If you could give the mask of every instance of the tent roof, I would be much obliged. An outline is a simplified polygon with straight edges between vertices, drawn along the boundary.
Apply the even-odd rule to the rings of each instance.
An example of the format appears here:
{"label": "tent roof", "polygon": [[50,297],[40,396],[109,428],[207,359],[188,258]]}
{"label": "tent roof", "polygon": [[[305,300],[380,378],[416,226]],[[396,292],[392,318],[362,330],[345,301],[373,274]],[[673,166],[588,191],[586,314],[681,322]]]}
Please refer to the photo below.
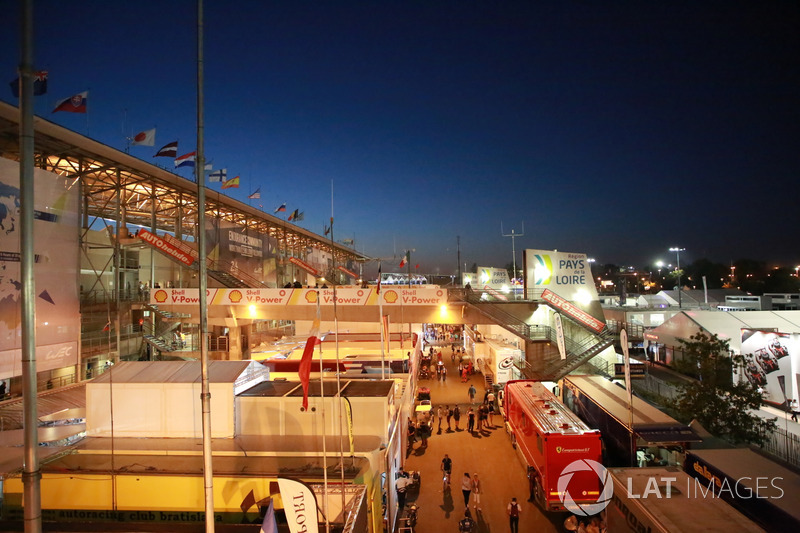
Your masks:
{"label": "tent roof", "polygon": [[729,340],[731,349],[739,353],[741,346],[741,329],[775,329],[780,332],[789,333],[800,333],[800,311],[732,311],[728,312],[704,310],[682,312],[691,320],[708,333],[717,334],[721,339]]}
{"label": "tent roof", "polygon": [[[91,383],[126,383],[199,383],[201,379],[201,363],[197,361],[129,361],[119,363],[106,372],[95,378]],[[208,361],[208,378],[210,383],[234,383],[252,365],[262,366],[253,360],[243,361]]]}

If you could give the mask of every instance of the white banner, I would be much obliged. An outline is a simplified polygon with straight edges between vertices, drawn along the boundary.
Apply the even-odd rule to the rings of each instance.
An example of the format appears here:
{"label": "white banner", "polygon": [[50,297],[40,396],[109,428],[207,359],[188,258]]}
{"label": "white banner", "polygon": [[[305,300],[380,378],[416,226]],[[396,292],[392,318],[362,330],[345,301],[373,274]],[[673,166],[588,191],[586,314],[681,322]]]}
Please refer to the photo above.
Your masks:
{"label": "white banner", "polygon": [[313,491],[305,484],[299,481],[292,479],[279,477],[278,482],[288,525],[291,533],[318,533],[317,503]]}
{"label": "white banner", "polygon": [[564,332],[562,321],[560,315],[556,313],[554,317],[556,329],[557,344],[561,359],[564,360],[566,359],[566,352]]}

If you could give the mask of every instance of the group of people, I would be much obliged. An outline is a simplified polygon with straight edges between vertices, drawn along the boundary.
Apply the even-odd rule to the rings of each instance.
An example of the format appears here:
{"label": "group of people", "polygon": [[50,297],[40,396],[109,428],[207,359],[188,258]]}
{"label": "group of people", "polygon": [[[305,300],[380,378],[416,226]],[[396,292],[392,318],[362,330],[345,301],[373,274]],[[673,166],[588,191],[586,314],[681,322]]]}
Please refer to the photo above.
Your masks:
{"label": "group of people", "polygon": [[587,519],[584,517],[580,519],[574,515],[569,516],[564,522],[564,526],[567,531],[574,531],[580,533],[604,533],[606,530],[605,522],[603,518],[604,512],[599,516],[594,516]]}

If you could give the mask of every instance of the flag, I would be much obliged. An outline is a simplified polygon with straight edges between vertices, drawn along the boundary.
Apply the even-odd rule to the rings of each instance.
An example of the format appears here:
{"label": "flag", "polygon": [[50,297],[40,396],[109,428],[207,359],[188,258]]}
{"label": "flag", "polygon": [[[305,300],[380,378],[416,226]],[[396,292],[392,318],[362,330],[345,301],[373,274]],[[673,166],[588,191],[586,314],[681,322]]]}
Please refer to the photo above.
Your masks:
{"label": "flag", "polygon": [[[33,92],[34,95],[44,95],[47,91],[47,81],[48,71],[38,71],[33,73],[33,81],[34,79]],[[12,94],[15,98],[19,98],[19,76],[14,81],[10,82]]]}
{"label": "flag", "polygon": [[284,203],[279,206],[279,207],[275,209],[274,213],[283,212],[287,211],[286,210],[286,204]]}
{"label": "flag", "polygon": [[377,294],[380,295],[381,287],[382,271],[382,267],[380,263],[379,264],[378,276],[377,285]]}
{"label": "flag", "polygon": [[221,169],[208,174],[208,182],[223,182],[227,180],[227,169]]}
{"label": "flag", "polygon": [[278,484],[281,498],[284,503],[284,510],[289,533],[319,533],[318,514],[318,506],[314,492],[306,483],[292,478],[278,477]]}
{"label": "flag", "polygon": [[299,378],[300,378],[303,390],[303,399],[302,406],[305,411],[308,407],[308,392],[311,368],[314,346],[319,343],[319,335],[321,319],[320,318],[320,310],[319,293],[317,296],[317,314],[312,326],[301,360],[298,371]]}
{"label": "flag", "polygon": [[109,331],[111,326],[111,322],[110,319],[104,327],[102,331],[105,332]]}
{"label": "flag", "polygon": [[222,182],[222,189],[235,188],[239,188],[239,176],[237,176],[229,180]]}
{"label": "flag", "polygon": [[273,505],[273,501],[271,498],[269,505],[264,517],[261,528],[259,533],[278,533],[278,529]]}
{"label": "flag", "polygon": [[354,240],[352,239],[344,239],[340,242],[343,244],[352,246],[354,244]]}
{"label": "flag", "polygon": [[409,258],[409,254],[407,251],[401,260],[401,261],[399,265],[400,268],[403,268],[407,263]]}
{"label": "flag", "polygon": [[188,167],[195,167],[195,159],[196,153],[194,151],[183,155],[175,159],[175,168]]}
{"label": "flag", "polygon": [[168,157],[177,158],[177,152],[178,142],[176,141],[167,144],[160,149],[153,157]]}
{"label": "flag", "polygon": [[63,111],[75,113],[87,113],[87,107],[88,91],[84,91],[58,102],[52,112],[54,113],[59,111]]}
{"label": "flag", "polygon": [[323,225],[324,231],[324,235],[326,236],[330,234],[331,229],[329,226],[325,225]]}
{"label": "flag", "polygon": [[261,198],[260,187],[258,189],[248,196],[249,199],[259,199]]}
{"label": "flag", "polygon": [[131,140],[131,145],[154,146],[155,137],[156,129],[154,128],[149,130],[143,131],[135,135]]}
{"label": "flag", "polygon": [[296,221],[300,221],[304,220],[304,212],[300,212],[296,215],[295,220]]}
{"label": "flag", "polygon": [[299,213],[298,209],[295,209],[290,215],[289,214],[288,221],[292,221],[297,219],[299,217]]}

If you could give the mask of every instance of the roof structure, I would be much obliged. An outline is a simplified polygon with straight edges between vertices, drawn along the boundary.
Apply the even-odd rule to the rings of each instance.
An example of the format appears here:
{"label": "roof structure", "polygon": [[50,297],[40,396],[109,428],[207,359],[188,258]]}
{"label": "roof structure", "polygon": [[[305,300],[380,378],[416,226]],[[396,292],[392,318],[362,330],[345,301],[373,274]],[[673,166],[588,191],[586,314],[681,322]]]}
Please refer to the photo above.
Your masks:
{"label": "roof structure", "polygon": [[708,310],[688,310],[676,315],[653,331],[659,338],[660,343],[664,334],[677,338],[686,339],[700,329],[728,341],[732,351],[740,354],[741,346],[741,335],[742,329],[753,329],[774,330],[785,333],[800,333],[800,311],[733,311],[727,312]]}

